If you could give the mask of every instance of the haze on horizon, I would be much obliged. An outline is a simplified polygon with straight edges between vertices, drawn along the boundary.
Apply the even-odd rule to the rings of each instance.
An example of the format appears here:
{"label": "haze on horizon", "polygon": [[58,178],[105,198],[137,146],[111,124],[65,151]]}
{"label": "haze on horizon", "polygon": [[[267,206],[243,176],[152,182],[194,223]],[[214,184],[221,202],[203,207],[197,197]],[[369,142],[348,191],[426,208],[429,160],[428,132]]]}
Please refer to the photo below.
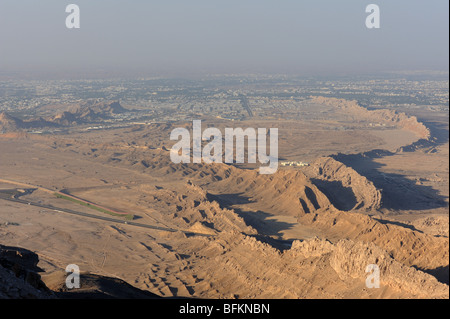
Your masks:
{"label": "haze on horizon", "polygon": [[[236,0],[219,1],[203,0],[183,1],[179,0],[167,1],[118,0],[102,1],[75,0],[71,1],[43,0],[38,2],[30,0],[3,0],[0,4],[0,73],[35,73],[68,75],[93,72],[166,74],[219,73],[262,73],[329,74],[364,74],[383,71],[432,70],[448,72],[449,48],[449,2],[442,0],[397,0],[300,1]],[[66,13],[64,8],[71,3],[79,5],[81,13],[81,28],[68,30],[65,26]],[[366,29],[366,6],[372,3],[379,5],[381,13],[381,29]]]}

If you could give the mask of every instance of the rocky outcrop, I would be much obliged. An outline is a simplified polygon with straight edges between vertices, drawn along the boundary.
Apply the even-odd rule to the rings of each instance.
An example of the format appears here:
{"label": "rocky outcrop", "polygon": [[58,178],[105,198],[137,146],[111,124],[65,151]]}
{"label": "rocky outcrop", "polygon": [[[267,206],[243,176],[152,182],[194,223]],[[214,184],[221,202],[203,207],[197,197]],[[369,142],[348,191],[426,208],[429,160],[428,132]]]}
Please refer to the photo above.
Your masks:
{"label": "rocky outcrop", "polygon": [[[255,209],[263,208],[268,211],[272,212],[276,212],[281,215],[296,216],[300,214],[309,214],[321,209],[325,209],[331,206],[329,199],[300,171],[288,170],[279,170],[275,173],[270,175],[262,175],[255,171],[237,169],[233,167],[227,177],[215,183],[214,187],[219,193],[228,195],[219,195],[217,201],[223,205],[252,203]],[[229,194],[231,189],[233,194]]]}
{"label": "rocky outcrop", "polygon": [[349,240],[340,240],[336,245],[330,258],[330,263],[341,279],[352,278],[361,278],[361,274],[365,274],[367,265],[375,265],[379,268],[380,285],[388,285],[397,290],[411,294],[413,296],[426,296],[426,298],[448,298],[448,285],[443,284],[438,282],[436,278],[430,275],[411,267],[406,266],[395,260],[384,250],[372,243],[356,242]]}
{"label": "rocky outcrop", "polygon": [[12,116],[5,112],[1,112],[0,115],[0,132],[14,131],[20,129],[24,127],[23,121],[19,119]]}
{"label": "rocky outcrop", "polygon": [[[324,211],[317,214],[300,216],[299,222],[305,225],[309,225],[320,231],[325,236],[331,240],[337,241],[341,239],[348,239],[358,242],[371,242],[387,252],[395,260],[407,266],[414,267],[433,274],[437,269],[442,269],[448,267],[449,251],[449,243],[448,238],[434,236],[426,234],[407,228],[398,225],[382,223],[371,217],[360,213],[339,211],[335,212],[328,211]],[[444,282],[446,277],[442,275],[439,279]]]}
{"label": "rocky outcrop", "polygon": [[65,286],[67,274],[63,269],[57,270],[50,274],[40,275],[44,271],[38,267],[39,257],[35,253],[23,248],[11,247],[0,245],[0,299],[69,299],[92,298],[100,299],[109,298],[131,298],[150,299],[159,298],[159,296],[132,286],[121,279],[88,273],[84,273],[80,274],[80,288],[69,289]]}
{"label": "rocky outcrop", "polygon": [[0,298],[14,299],[31,298],[52,298],[53,296],[51,292],[42,281],[41,277],[37,272],[41,270],[37,266],[39,259],[36,254],[23,248],[11,247],[0,245]]}
{"label": "rocky outcrop", "polygon": [[83,123],[92,122],[105,119],[109,119],[115,115],[124,113],[129,111],[121,106],[120,102],[87,102],[83,104],[72,108],[68,111],[66,111],[53,117],[51,121],[63,125],[69,125]]}
{"label": "rocky outcrop", "polygon": [[110,119],[116,115],[130,111],[121,106],[120,102],[87,102],[83,104],[72,108],[71,110],[63,112],[52,117],[45,119],[41,117],[27,120],[22,120],[12,116],[5,112],[0,112],[0,132],[8,132],[26,129],[32,129],[47,128],[63,126],[67,126],[84,123],[94,122],[106,119]]}
{"label": "rocky outcrop", "polygon": [[18,118],[12,116],[5,112],[1,112],[0,115],[0,132],[9,132],[21,130],[26,129],[31,129],[49,127],[55,127],[59,124],[52,122],[46,120],[41,117],[33,119],[27,120],[22,120]]}
{"label": "rocky outcrop", "polygon": [[429,139],[431,135],[429,130],[423,123],[419,122],[415,116],[409,116],[402,112],[397,112],[393,110],[368,110],[357,103],[357,101],[334,98],[320,97],[312,97],[312,102],[315,103],[334,107],[344,111],[354,118],[355,121],[363,120],[378,123],[382,123],[389,126],[393,125],[400,128],[414,132],[420,139]]}
{"label": "rocky outcrop", "polygon": [[334,244],[324,239],[314,238],[302,242],[298,241],[294,241],[291,250],[285,253],[290,256],[297,256],[301,255],[305,258],[316,257],[321,257],[325,258],[341,280],[354,280],[364,282],[373,270],[366,271],[368,265],[376,265],[379,270],[380,288],[385,289],[388,287],[394,291],[398,291],[415,298],[448,298],[449,291],[448,285],[438,282],[435,277],[418,270],[413,267],[409,267],[395,260],[384,250],[372,243],[360,242],[343,239]]}
{"label": "rocky outcrop", "polygon": [[380,208],[382,201],[382,195],[380,190],[375,187],[373,183],[350,167],[330,157],[322,157],[317,159],[308,167],[304,171],[330,200],[336,208],[347,211],[360,209],[367,210],[375,210]]}

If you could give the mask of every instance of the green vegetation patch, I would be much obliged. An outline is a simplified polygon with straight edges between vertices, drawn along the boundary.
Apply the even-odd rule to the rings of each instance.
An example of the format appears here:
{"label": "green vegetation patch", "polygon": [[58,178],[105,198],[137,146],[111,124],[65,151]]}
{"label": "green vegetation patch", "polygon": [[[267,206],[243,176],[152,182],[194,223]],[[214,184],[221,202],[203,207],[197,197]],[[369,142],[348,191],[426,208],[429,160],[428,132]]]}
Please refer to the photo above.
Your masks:
{"label": "green vegetation patch", "polygon": [[135,215],[131,214],[125,214],[127,215],[122,214],[118,214],[109,210],[99,207],[95,205],[78,200],[69,196],[65,196],[65,195],[58,193],[54,193],[54,195],[58,198],[59,198],[71,201],[78,204],[85,206],[103,213],[118,217],[122,217],[128,220],[133,220]]}

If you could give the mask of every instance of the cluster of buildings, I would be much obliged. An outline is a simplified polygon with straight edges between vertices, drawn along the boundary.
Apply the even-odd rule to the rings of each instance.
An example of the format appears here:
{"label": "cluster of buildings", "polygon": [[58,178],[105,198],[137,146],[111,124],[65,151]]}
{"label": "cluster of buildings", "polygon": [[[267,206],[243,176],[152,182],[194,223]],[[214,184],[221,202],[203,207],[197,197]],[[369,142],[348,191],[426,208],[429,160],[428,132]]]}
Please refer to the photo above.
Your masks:
{"label": "cluster of buildings", "polygon": [[309,166],[310,164],[305,162],[299,161],[285,161],[280,163],[280,166],[289,166],[302,167]]}
{"label": "cluster of buildings", "polygon": [[[34,80],[14,80],[0,81],[0,110],[16,113],[21,113],[22,117],[32,116],[38,110],[41,116],[52,115],[56,108],[79,104],[88,99],[117,100],[125,107],[140,112],[137,118],[128,114],[120,115],[125,118],[115,118],[112,122],[137,120],[154,121],[167,121],[188,120],[205,116],[233,120],[240,120],[252,118],[276,119],[281,116],[285,119],[296,118],[309,119],[310,113],[304,104],[311,96],[333,97],[357,100],[360,105],[372,107],[395,107],[400,105],[409,108],[428,106],[438,110],[448,110],[448,78],[434,76],[427,80],[421,79],[413,79],[412,75],[381,77],[377,79],[353,78],[335,78],[331,79],[260,75],[224,75],[206,77],[202,79],[190,80],[155,78],[145,78],[132,80],[118,79],[90,80],[48,80],[44,81]],[[314,116],[328,116],[314,112]]]}

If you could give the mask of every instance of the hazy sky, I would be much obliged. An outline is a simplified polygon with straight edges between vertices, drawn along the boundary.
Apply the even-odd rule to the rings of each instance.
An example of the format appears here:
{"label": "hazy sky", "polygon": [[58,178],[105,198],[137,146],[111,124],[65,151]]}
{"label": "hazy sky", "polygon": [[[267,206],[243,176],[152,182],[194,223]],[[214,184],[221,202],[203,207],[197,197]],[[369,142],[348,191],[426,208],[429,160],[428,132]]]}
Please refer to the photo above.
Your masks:
{"label": "hazy sky", "polygon": [[[162,73],[181,74],[188,72],[233,73],[257,72],[264,73],[332,74],[339,73],[365,73],[396,70],[448,70],[449,48],[449,0],[443,0],[247,0],[38,0],[0,0],[0,72],[13,72],[26,70],[67,73],[103,70],[116,72],[137,70]],[[65,22],[67,15],[64,8],[71,3],[77,4],[81,11],[81,29],[66,29]],[[372,3],[379,5],[381,13],[381,29],[366,29],[366,6]]]}

